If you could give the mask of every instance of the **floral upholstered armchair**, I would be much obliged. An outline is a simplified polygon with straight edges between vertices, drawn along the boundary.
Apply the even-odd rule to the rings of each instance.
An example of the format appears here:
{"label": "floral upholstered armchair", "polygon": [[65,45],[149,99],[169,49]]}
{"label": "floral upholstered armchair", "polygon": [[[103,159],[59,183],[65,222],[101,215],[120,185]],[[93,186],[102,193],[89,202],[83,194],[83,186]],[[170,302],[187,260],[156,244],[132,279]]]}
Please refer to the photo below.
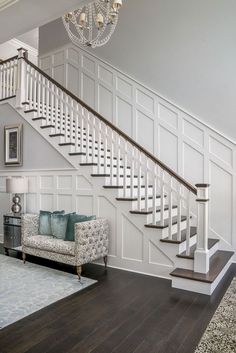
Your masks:
{"label": "floral upholstered armchair", "polygon": [[107,220],[102,218],[95,220],[78,223],[75,224],[75,241],[67,241],[56,238],[50,235],[39,235],[39,215],[31,214],[25,214],[22,218],[22,250],[24,263],[26,259],[26,254],[29,254],[63,263],[75,266],[80,280],[82,269],[82,265],[103,257],[105,265],[107,265],[109,230],[109,225]]}

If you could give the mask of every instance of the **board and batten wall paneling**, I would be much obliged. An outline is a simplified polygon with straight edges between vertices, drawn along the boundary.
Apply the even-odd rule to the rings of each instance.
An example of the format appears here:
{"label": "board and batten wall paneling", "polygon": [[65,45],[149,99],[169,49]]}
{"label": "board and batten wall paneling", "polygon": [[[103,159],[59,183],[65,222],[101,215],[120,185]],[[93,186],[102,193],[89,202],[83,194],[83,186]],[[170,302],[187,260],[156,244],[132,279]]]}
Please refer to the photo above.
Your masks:
{"label": "board and batten wall paneling", "polygon": [[[9,210],[11,205],[10,196],[5,191],[5,180],[7,176],[24,176],[28,178],[29,182],[29,192],[26,196],[25,204],[22,203],[26,213],[39,213],[40,209],[51,211],[58,210],[63,210],[67,213],[76,211],[81,214],[94,215],[106,218],[109,222],[110,228],[109,251],[109,265],[116,267],[145,273],[155,275],[167,276],[173,268],[173,263],[168,256],[163,253],[155,243],[151,244],[149,239],[144,235],[143,230],[136,226],[123,211],[115,201],[106,196],[103,187],[94,187],[88,177],[80,171],[71,169],[56,170],[22,170],[19,172],[15,167],[13,171],[0,170],[0,214]],[[2,235],[2,228],[0,233]]]}
{"label": "board and batten wall paneling", "polygon": [[229,245],[236,249],[236,143],[216,131],[206,124],[165,99],[152,90],[93,55],[82,49],[69,44],[54,51],[40,57],[40,65],[43,70],[58,80],[106,118],[111,121],[164,162],[193,184],[203,182],[211,183],[210,193],[211,197],[210,204],[210,236],[217,236],[222,240],[222,244]]}

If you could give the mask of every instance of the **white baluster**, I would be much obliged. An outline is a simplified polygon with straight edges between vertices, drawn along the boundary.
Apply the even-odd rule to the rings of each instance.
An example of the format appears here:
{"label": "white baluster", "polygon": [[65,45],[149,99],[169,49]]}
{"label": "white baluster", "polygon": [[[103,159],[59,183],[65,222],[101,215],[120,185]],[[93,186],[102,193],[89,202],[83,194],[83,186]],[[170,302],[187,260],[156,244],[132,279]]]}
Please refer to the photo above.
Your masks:
{"label": "white baluster", "polygon": [[117,134],[117,155],[116,172],[116,181],[117,179],[116,184],[118,185],[122,185],[122,180],[120,176],[121,174],[121,167],[120,169],[121,163],[121,144],[120,135]]}
{"label": "white baluster", "polygon": [[36,109],[37,95],[37,71],[35,70],[33,70],[33,109],[37,110]]}
{"label": "white baluster", "polygon": [[66,133],[65,129],[65,125],[64,108],[64,94],[62,90],[60,90],[60,111],[59,115],[60,117],[59,121],[60,127],[60,134],[65,135],[61,138],[61,142],[64,141],[65,143],[65,137]]}
{"label": "white baluster", "polygon": [[157,205],[157,174],[157,166],[155,163],[154,167],[153,178],[153,188],[152,199],[153,215],[153,224],[156,224],[157,222],[157,211],[156,213]]}
{"label": "white baluster", "polygon": [[[107,137],[108,133],[108,128],[106,124],[104,126],[105,135],[104,136],[104,161],[108,161],[108,135]],[[109,174],[108,163],[109,162],[104,163],[104,172],[105,174]]]}
{"label": "white baluster", "polygon": [[142,184],[141,180],[142,172],[142,156],[141,151],[138,151],[138,179],[137,186],[138,190],[137,188],[138,198],[138,210],[141,211],[142,192],[142,186],[141,188]]}
{"label": "white baluster", "polygon": [[[98,165],[98,169],[97,170],[99,175],[101,173],[102,165],[101,167],[102,162],[101,157],[102,150],[101,152],[102,146],[102,142],[101,144],[102,138],[102,123],[99,119],[98,124],[98,157],[97,161]],[[105,161],[104,163],[104,172],[106,168],[105,165]]]}
{"label": "white baluster", "polygon": [[172,239],[172,214],[173,202],[172,185],[172,177],[170,177],[169,185],[168,196],[168,205],[169,209],[168,214],[169,214],[168,218],[169,224],[169,234],[168,238],[171,239]]}
{"label": "white baluster", "polygon": [[[145,180],[145,210],[148,211],[149,207],[148,208],[149,196],[149,162],[147,157],[146,159],[146,163]],[[154,190],[154,186],[153,184],[153,188]]]}
{"label": "white baluster", "polygon": [[[123,193],[123,197],[126,198],[127,194],[127,188],[128,172],[128,145],[127,140],[125,140],[124,153],[124,169],[123,173],[124,175],[124,182]],[[131,186],[131,174],[130,176],[130,188]]]}
{"label": "white baluster", "polygon": [[190,198],[191,194],[190,190],[187,189],[186,206],[186,218],[187,216],[186,225],[186,255],[189,256],[190,254],[190,203],[191,199]]}
{"label": "white baluster", "polygon": [[182,208],[182,202],[181,189],[181,185],[178,181],[177,186],[177,240],[180,241],[181,241],[181,220],[182,212],[181,214]]}
{"label": "white baluster", "polygon": [[41,96],[42,84],[41,86],[42,75],[38,73],[37,78],[38,76],[38,80],[37,93],[38,91],[37,100],[37,115],[40,116],[41,102]]}
{"label": "white baluster", "polygon": [[134,186],[134,181],[135,177],[134,179],[135,173],[135,149],[133,145],[131,147],[131,172],[130,189],[130,197],[133,198],[134,198],[135,191]]}
{"label": "white baluster", "polygon": [[60,132],[60,128],[59,119],[60,119],[59,114],[59,91],[58,87],[55,86],[55,132],[56,134],[60,133],[59,130]]}
{"label": "white baluster", "polygon": [[76,103],[76,111],[74,119],[75,123],[75,153],[77,153],[79,149],[79,120],[80,114],[79,109],[79,105],[80,104]]}
{"label": "white baluster", "polygon": [[[110,184],[113,185],[113,181],[114,167],[114,134],[112,128],[111,131],[111,143],[110,160]],[[109,162],[107,160],[106,162],[104,158],[104,160],[104,164]]]}
{"label": "white baluster", "polygon": [[164,170],[161,169],[160,172],[160,225],[163,226],[164,226],[164,222],[165,218],[164,216],[165,212],[165,174]]}
{"label": "white baluster", "polygon": [[98,155],[99,151],[98,148],[96,151],[96,121],[95,116],[91,116],[92,132],[92,152],[91,150],[92,156],[92,163],[96,163],[97,159],[96,154]]}
{"label": "white baluster", "polygon": [[13,62],[11,60],[9,64],[10,68],[10,90],[9,95],[12,96],[13,96],[13,64],[12,66]]}
{"label": "white baluster", "polygon": [[42,101],[41,112],[42,110],[41,116],[44,117],[46,116],[45,111],[45,105],[46,89],[46,81],[44,75],[42,78]]}

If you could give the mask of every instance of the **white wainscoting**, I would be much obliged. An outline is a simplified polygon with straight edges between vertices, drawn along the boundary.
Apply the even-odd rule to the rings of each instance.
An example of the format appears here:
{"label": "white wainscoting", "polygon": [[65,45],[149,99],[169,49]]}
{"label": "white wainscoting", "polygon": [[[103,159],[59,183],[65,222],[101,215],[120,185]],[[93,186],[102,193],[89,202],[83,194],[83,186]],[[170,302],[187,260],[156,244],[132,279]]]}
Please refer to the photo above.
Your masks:
{"label": "white wainscoting", "polygon": [[[86,174],[86,167],[84,175],[81,173],[82,167],[81,170],[68,169],[40,170],[24,170],[18,171],[15,169],[11,171],[0,170],[0,199],[5,196],[5,180],[7,176],[26,176],[29,180],[29,192],[26,197],[25,205],[23,205],[25,212],[34,213],[38,213],[40,209],[52,211],[55,210],[63,210],[67,213],[75,211],[81,214],[94,215],[108,219],[110,226],[109,255],[109,265],[117,268],[164,277],[168,277],[169,273],[173,270],[174,264],[170,257],[163,252],[157,244],[163,245],[158,241],[152,242],[145,236],[143,224],[140,230],[129,217],[129,210],[126,212],[115,199],[112,192],[111,193],[104,191],[103,183],[96,179],[93,186],[91,181],[93,179],[90,174]],[[10,209],[10,196],[9,198],[9,204],[4,206],[0,203],[0,212],[4,213]]]}
{"label": "white wainscoting", "polygon": [[207,182],[211,184],[210,191],[210,236],[221,238],[221,247],[227,249],[236,247],[236,143],[221,134],[175,105],[120,71],[84,50],[70,44],[40,58],[40,65],[43,70],[57,80],[67,88],[80,97],[88,104],[131,136],[138,142],[193,184],[201,182]]}

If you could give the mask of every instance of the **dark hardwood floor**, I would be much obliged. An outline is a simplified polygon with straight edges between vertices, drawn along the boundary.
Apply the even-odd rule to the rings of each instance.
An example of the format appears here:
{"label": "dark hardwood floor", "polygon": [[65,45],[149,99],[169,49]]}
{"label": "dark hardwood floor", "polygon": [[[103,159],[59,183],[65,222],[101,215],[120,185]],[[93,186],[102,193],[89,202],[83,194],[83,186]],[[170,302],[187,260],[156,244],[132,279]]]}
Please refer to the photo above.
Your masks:
{"label": "dark hardwood floor", "polygon": [[[217,289],[211,298],[206,296],[179,290],[171,289],[171,281],[109,268],[106,272],[102,266],[90,265],[85,265],[83,275],[98,280],[98,283],[82,291],[72,295],[33,314],[0,331],[0,353],[130,353],[192,353],[232,279],[236,274],[236,265],[232,265],[224,281]],[[75,271],[71,267],[32,257],[30,261],[70,272]],[[12,251],[10,256],[15,256]],[[1,247],[0,252],[4,252]]]}

